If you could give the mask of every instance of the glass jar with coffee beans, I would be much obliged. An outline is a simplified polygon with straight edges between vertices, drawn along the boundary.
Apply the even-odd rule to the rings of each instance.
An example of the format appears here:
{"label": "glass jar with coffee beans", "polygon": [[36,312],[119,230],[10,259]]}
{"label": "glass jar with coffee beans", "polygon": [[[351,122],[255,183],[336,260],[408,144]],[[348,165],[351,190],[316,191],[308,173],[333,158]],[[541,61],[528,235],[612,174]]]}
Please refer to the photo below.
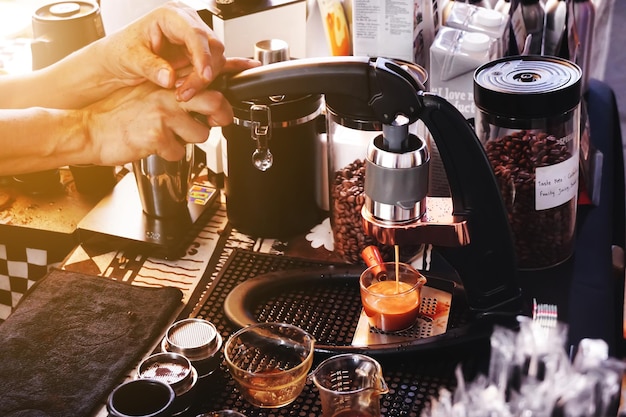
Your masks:
{"label": "glass jar with coffee beans", "polygon": [[478,68],[474,77],[474,99],[477,107],[475,123],[476,132],[483,145],[500,189],[510,222],[519,269],[543,269],[562,263],[572,255],[574,247],[578,189],[580,130],[581,69],[569,61],[554,57],[540,56],[513,56],[493,61]]}
{"label": "glass jar with coffee beans", "polygon": [[[361,211],[364,201],[364,188],[365,160],[369,143],[382,133],[382,127],[368,103],[351,96],[327,94],[325,96],[327,119],[327,138],[329,202],[329,210],[334,242],[335,253],[348,263],[362,263],[361,252],[365,247],[372,245],[378,246],[384,259],[388,261],[393,260],[393,247],[378,244],[370,237],[365,235],[362,223]],[[394,61],[403,66],[421,85],[425,85],[428,78],[426,71],[419,65],[399,60]],[[407,246],[403,251],[409,256],[417,249]],[[413,134],[418,132],[418,124],[414,123],[410,128]]]}
{"label": "glass jar with coffee beans", "polygon": [[365,157],[369,142],[382,133],[382,126],[374,117],[366,103],[363,103],[349,97],[339,96],[326,96],[326,104],[328,123],[328,160],[329,212],[334,241],[334,252],[346,262],[356,264],[361,262],[361,252],[366,246],[377,245],[385,257],[390,249],[378,244],[370,237],[365,234],[363,230],[361,212],[364,202],[364,193]]}

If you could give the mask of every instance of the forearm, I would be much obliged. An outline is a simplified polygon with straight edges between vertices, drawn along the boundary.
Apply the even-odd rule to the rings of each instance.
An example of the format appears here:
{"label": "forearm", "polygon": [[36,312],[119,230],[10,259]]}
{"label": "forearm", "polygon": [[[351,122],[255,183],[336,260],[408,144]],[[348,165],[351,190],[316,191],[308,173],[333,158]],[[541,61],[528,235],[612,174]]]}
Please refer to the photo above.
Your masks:
{"label": "forearm", "polygon": [[0,76],[0,108],[27,108],[35,106],[64,109],[81,108],[108,95],[125,85],[121,81],[112,79],[101,64],[104,52],[101,42],[97,41],[88,48],[81,49],[53,65],[34,72],[12,76]]}
{"label": "forearm", "polygon": [[0,110],[0,175],[6,175],[45,170],[71,164],[91,163],[89,140],[87,130],[83,121],[83,112],[71,110],[55,110],[40,108],[32,108],[24,110]]}
{"label": "forearm", "polygon": [[146,83],[153,83],[164,88],[175,88],[177,100],[185,102],[204,89],[223,68],[226,62],[223,44],[200,18],[195,10],[172,1],[159,7],[126,27],[88,45],[46,68],[20,76],[0,77],[0,108],[26,108],[37,106],[52,108],[82,108],[103,99],[120,88]]}

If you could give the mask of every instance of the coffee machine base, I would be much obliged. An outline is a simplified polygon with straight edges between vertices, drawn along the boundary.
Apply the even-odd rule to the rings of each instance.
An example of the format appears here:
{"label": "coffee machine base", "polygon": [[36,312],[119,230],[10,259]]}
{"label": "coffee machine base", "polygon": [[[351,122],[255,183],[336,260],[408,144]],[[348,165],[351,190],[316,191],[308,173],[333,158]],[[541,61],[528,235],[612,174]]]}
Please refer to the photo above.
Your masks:
{"label": "coffee machine base", "polygon": [[78,224],[78,234],[81,244],[87,247],[95,247],[108,250],[121,250],[131,247],[135,247],[153,256],[168,259],[175,259],[182,256],[188,245],[197,233],[198,228],[203,226],[209,218],[219,198],[219,190],[203,182],[197,181],[191,184],[191,195],[198,198],[189,199],[186,207],[181,207],[180,215],[164,218],[159,218],[147,215],[143,211],[133,172],[127,174],[120,180],[111,193],[103,198]]}

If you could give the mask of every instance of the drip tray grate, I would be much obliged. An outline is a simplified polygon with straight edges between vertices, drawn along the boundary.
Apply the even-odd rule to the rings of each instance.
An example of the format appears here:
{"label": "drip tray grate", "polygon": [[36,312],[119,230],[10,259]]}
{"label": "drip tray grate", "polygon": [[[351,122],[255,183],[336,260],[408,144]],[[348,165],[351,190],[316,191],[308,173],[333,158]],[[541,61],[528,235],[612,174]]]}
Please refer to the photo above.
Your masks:
{"label": "drip tray grate", "polygon": [[[466,307],[453,304],[448,314],[441,315],[442,306],[451,300],[454,289],[450,282],[429,277],[429,284],[438,283],[438,287],[423,291],[422,320],[412,329],[391,335],[387,334],[376,334],[363,325],[358,279],[362,267],[333,264],[235,249],[198,304],[192,315],[211,321],[225,339],[244,324],[259,321],[274,321],[294,324],[308,331],[324,349],[317,350],[314,366],[330,354],[346,351],[359,351],[364,336],[366,345],[376,344],[380,349],[364,348],[362,353],[371,354],[382,363],[384,376],[392,390],[381,398],[381,411],[384,416],[418,416],[431,397],[436,397],[443,386],[451,390],[456,384],[453,371],[460,362],[474,364],[483,356],[476,353],[478,348],[482,353],[485,346],[474,343],[464,345],[463,349],[446,346],[423,351],[403,350],[410,338],[421,337],[439,331],[433,328],[447,324],[448,329],[463,325],[469,320]],[[201,383],[196,413],[228,408],[237,410],[248,416],[291,416],[312,417],[321,415],[321,406],[316,388],[309,380],[301,396],[293,403],[280,409],[266,410],[255,408],[240,397],[226,367],[222,362],[219,370]],[[321,270],[328,272],[317,276],[310,274]]]}

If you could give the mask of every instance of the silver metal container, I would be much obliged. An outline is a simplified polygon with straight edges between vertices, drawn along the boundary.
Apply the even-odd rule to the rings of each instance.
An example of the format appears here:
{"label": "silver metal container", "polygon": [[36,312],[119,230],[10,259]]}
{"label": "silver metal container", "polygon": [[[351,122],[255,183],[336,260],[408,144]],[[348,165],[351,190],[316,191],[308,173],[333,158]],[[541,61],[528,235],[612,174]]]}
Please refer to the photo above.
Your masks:
{"label": "silver metal container", "polygon": [[263,40],[256,43],[254,49],[254,57],[264,65],[279,62],[290,60],[290,55],[288,43],[279,39],[269,39],[267,40]]}
{"label": "silver metal container", "polygon": [[149,379],[135,379],[124,382],[113,390],[107,398],[106,407],[109,417],[170,417],[175,397],[175,393],[169,385],[162,381]]}
{"label": "silver metal container", "polygon": [[196,370],[185,356],[177,353],[164,352],[154,354],[145,359],[139,364],[137,372],[137,378],[156,380],[167,383],[174,391],[176,395],[173,406],[172,415],[178,415],[188,410],[192,403],[195,393],[195,387],[198,379],[198,375]]}
{"label": "silver metal container", "polygon": [[192,318],[188,318],[176,322],[169,327],[162,341],[161,346],[163,352],[171,352],[180,354],[186,357],[197,371],[199,378],[203,378],[213,373],[219,365],[221,360],[220,351],[222,344],[222,337],[212,323],[204,319]]}
{"label": "silver metal container", "polygon": [[34,40],[31,45],[33,61],[32,65],[33,69],[43,68],[59,60],[69,54],[100,38],[104,37],[105,33],[98,4],[90,1],[60,1],[47,4],[36,10],[32,17],[32,24]]}
{"label": "silver metal container", "polygon": [[194,145],[189,143],[185,145],[185,155],[180,161],[168,161],[155,154],[146,157],[138,161],[133,162],[133,169],[143,210],[146,214],[160,218],[180,215],[186,209],[188,192],[192,174],[194,155]]}

